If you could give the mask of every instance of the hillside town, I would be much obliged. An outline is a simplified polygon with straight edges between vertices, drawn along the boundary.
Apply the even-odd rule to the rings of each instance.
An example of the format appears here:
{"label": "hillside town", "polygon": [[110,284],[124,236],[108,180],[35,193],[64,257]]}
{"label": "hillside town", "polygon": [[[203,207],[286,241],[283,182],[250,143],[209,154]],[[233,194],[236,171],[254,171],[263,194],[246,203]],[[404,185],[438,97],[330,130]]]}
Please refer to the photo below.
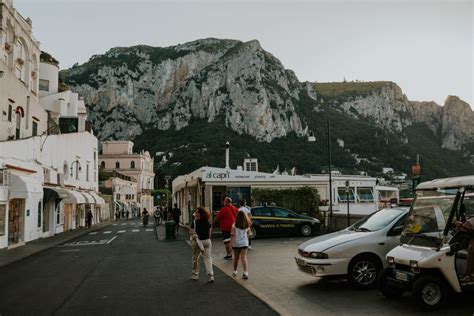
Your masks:
{"label": "hillside town", "polygon": [[0,0],[0,315],[360,315],[441,315],[448,314],[473,315],[474,309],[468,302],[474,290],[474,188],[471,107],[459,98],[450,95],[442,107],[433,102],[411,101],[392,81],[325,83],[302,81],[256,40],[245,41],[208,38],[167,47],[138,46],[113,48],[102,55],[93,55],[86,63],[63,67],[60,52],[45,49],[34,22],[17,9],[13,0]]}

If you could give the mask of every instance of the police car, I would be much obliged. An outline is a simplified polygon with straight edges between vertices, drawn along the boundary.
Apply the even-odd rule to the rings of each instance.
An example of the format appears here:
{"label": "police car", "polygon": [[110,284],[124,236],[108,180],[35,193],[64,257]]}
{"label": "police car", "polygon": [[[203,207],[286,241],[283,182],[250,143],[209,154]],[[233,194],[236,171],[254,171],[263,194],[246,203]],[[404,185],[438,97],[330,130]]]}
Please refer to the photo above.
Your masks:
{"label": "police car", "polygon": [[269,235],[301,235],[307,237],[320,230],[320,223],[318,219],[298,214],[292,211],[276,206],[261,206],[257,207],[252,207],[251,211],[252,215],[251,240],[258,236]]}

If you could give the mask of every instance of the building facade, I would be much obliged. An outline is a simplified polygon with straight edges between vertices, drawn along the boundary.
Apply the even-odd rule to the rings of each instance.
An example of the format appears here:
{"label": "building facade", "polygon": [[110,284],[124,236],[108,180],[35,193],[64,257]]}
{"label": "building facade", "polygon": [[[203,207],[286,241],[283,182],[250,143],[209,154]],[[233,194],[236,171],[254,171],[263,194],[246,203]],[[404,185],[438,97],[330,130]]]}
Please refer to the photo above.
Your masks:
{"label": "building facade", "polygon": [[138,184],[133,178],[114,171],[110,175],[107,180],[103,181],[101,187],[99,190],[104,193],[112,196],[114,208],[114,212],[113,214],[115,218],[126,217],[134,217],[139,216],[138,193]]}
{"label": "building facade", "polygon": [[[258,188],[282,189],[283,188],[312,187],[317,190],[321,200],[320,211],[325,212],[329,211],[330,188],[328,175],[284,175],[242,170],[243,168],[236,169],[224,168],[202,167],[189,174],[178,177],[172,181],[173,195],[173,200],[181,209],[183,213],[183,223],[189,223],[192,210],[199,206],[208,207],[213,213],[219,210],[225,197],[229,195],[233,200],[234,204],[238,205],[240,199],[252,200],[252,190]],[[346,216],[348,203],[351,216],[355,219],[368,215],[382,207],[386,200],[394,199],[399,200],[398,189],[391,187],[382,187],[377,184],[377,179],[366,176],[346,175],[335,175],[331,177],[333,214],[334,218]]]}
{"label": "building facade", "polygon": [[30,241],[85,226],[85,218],[88,211],[92,212],[94,223],[109,219],[107,206],[98,193],[98,142],[91,129],[86,126],[86,110],[83,102],[79,97],[60,84],[58,79],[59,63],[50,55],[40,51],[40,46],[32,34],[32,21],[23,17],[14,8],[11,0],[0,0],[0,248],[15,247]]}
{"label": "building facade", "polygon": [[105,171],[115,171],[132,178],[137,184],[137,204],[140,210],[140,214],[145,208],[149,211],[153,210],[154,204],[152,193],[154,189],[154,177],[155,175],[153,170],[154,164],[154,160],[150,155],[148,151],[143,151],[139,153],[133,153],[133,143],[129,141],[107,141],[102,143],[102,154],[99,155],[100,167]]}

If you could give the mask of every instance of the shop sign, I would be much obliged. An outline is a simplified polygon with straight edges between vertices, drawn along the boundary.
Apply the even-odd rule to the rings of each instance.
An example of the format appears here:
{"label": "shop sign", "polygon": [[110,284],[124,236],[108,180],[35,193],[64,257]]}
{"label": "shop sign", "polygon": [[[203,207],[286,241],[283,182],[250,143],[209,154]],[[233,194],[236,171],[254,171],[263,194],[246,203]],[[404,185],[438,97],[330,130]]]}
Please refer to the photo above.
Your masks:
{"label": "shop sign", "polygon": [[229,171],[221,173],[214,173],[211,171],[210,171],[206,173],[205,178],[208,179],[218,179],[222,180],[227,179],[230,177],[230,173]]}

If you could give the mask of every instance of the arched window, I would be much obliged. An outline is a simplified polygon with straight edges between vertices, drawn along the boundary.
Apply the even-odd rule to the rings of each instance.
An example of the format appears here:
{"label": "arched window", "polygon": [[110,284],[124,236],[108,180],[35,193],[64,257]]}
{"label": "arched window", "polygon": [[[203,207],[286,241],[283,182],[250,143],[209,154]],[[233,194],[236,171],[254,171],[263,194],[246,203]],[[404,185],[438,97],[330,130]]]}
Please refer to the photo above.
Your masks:
{"label": "arched window", "polygon": [[132,160],[130,164],[130,168],[133,169],[135,168],[135,161]]}
{"label": "arched window", "polygon": [[101,168],[104,169],[105,169],[105,161],[102,161],[101,164]]}
{"label": "arched window", "polygon": [[115,166],[116,169],[119,169],[120,167],[120,162],[118,161],[116,161]]}

